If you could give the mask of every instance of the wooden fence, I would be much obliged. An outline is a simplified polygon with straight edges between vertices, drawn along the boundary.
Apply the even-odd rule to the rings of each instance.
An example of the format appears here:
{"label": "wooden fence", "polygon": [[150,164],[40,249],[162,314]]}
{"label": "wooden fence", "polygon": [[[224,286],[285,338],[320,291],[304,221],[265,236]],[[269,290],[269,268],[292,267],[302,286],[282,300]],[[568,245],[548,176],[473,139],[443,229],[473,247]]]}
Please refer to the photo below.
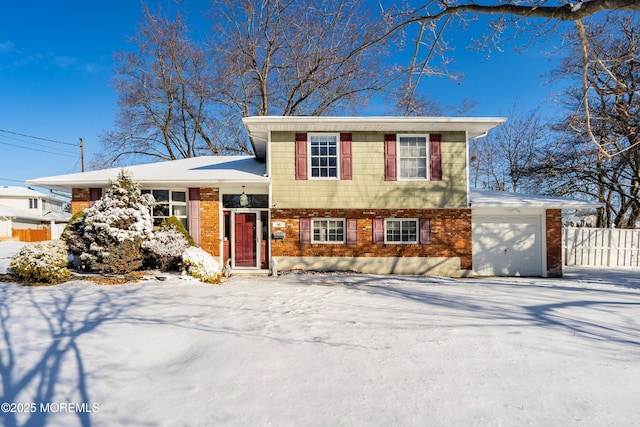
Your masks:
{"label": "wooden fence", "polygon": [[565,227],[563,231],[564,264],[568,266],[620,267],[640,267],[640,229],[610,229]]}
{"label": "wooden fence", "polygon": [[34,242],[47,240],[51,240],[51,229],[12,229],[12,238],[20,241],[29,242]]}

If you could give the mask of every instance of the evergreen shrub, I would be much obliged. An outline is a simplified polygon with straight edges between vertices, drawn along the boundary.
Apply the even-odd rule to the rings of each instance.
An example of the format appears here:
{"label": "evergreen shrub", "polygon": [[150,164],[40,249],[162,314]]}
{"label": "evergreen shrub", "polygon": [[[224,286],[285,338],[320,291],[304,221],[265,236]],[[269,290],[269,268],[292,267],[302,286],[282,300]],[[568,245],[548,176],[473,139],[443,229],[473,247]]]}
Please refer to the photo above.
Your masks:
{"label": "evergreen shrub", "polygon": [[46,241],[27,244],[13,257],[9,267],[14,274],[19,278],[27,281],[51,283],[57,282],[70,276],[72,272],[68,269],[69,259],[69,255],[66,243],[60,240]]}

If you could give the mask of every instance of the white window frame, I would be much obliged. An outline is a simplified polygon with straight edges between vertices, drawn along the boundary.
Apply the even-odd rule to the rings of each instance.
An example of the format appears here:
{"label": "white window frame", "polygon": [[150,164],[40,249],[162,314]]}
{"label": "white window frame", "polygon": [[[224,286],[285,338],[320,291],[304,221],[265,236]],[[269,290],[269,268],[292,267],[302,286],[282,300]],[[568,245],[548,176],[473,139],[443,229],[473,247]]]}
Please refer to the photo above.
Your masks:
{"label": "white window frame", "polygon": [[[341,148],[340,133],[309,133],[307,137],[308,155],[307,154],[308,170],[308,180],[340,180],[341,173],[340,169],[341,155]],[[336,177],[328,176],[324,177],[322,176],[313,177],[312,154],[312,148],[311,141],[313,136],[334,137],[336,142]]]}
{"label": "white window frame", "polygon": [[[346,232],[347,234],[346,225],[346,219],[342,218],[311,218],[311,244],[345,244],[346,240]],[[316,240],[315,233],[315,226],[316,222],[321,222],[334,221],[342,223],[342,240]]]}
{"label": "white window frame", "polygon": [[[419,220],[416,218],[385,218],[384,223],[384,240],[385,244],[418,244],[420,240],[420,235]],[[415,223],[416,236],[415,240],[411,241],[394,241],[388,240],[388,222],[400,222],[400,236],[402,240],[402,222],[410,221]]]}
{"label": "white window frame", "polygon": [[[398,134],[396,137],[397,167],[397,179],[401,181],[430,181],[430,138],[429,134]],[[424,138],[425,140],[426,151],[425,162],[425,177],[403,177],[402,175],[401,158],[402,160],[401,151],[401,138],[410,138]]]}
{"label": "white window frame", "polygon": [[[185,220],[183,224],[188,231],[188,225],[189,213],[188,209],[189,195],[188,189],[170,188],[145,188],[141,190],[146,193],[147,192],[152,195],[154,191],[169,191],[168,198],[169,200],[166,202],[157,202],[153,204],[168,204],[169,208],[169,216],[157,216],[153,214],[153,206],[151,210],[151,217],[155,224],[155,219],[163,218],[163,219],[167,218],[171,216],[175,216],[180,220],[184,219]],[[185,202],[173,201],[173,192],[185,193]],[[173,206],[184,206],[185,210],[185,215],[173,215]]]}
{"label": "white window frame", "polygon": [[38,209],[38,198],[29,198],[29,209]]}

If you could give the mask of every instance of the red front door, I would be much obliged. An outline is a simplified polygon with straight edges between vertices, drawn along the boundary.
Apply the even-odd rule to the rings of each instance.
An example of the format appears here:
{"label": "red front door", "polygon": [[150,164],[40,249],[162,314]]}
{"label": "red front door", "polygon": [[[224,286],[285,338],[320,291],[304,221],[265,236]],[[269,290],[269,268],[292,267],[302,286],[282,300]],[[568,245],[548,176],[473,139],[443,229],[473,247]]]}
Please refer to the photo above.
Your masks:
{"label": "red front door", "polygon": [[256,213],[235,213],[234,218],[234,236],[235,240],[234,245],[234,259],[236,267],[256,267]]}

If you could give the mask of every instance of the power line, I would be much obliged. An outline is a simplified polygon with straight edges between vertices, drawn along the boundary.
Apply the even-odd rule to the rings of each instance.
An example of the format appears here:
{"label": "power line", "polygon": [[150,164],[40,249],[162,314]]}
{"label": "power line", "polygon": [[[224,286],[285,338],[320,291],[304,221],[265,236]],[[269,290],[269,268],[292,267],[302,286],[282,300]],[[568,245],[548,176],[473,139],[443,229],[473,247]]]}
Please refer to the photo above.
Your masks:
{"label": "power line", "polygon": [[2,132],[20,136],[36,139],[45,141],[50,142],[67,145],[74,146],[74,147],[77,145],[72,143],[61,141],[45,138],[30,135],[11,131],[0,129],[0,132]]}
{"label": "power line", "polygon": [[73,156],[68,154],[64,154],[57,152],[44,150],[35,148],[20,146],[21,145],[12,144],[5,142],[0,142],[0,144],[11,146],[28,150],[36,151],[55,155],[73,158],[77,158],[77,156]]}
{"label": "power line", "polygon": [[[48,148],[52,148],[51,147],[50,145],[40,144],[36,142],[29,141],[14,137],[10,136],[1,136],[3,137],[22,142],[40,147]],[[61,152],[69,154],[76,154],[70,151],[60,149],[58,152]],[[25,147],[23,148],[27,148],[29,147]]]}
{"label": "power line", "polygon": [[0,177],[0,181],[9,181],[13,182],[24,183],[24,180],[19,180],[4,178]]}
{"label": "power line", "polygon": [[74,172],[76,168],[80,161],[80,159],[78,159],[74,164],[66,173],[68,174]]}

